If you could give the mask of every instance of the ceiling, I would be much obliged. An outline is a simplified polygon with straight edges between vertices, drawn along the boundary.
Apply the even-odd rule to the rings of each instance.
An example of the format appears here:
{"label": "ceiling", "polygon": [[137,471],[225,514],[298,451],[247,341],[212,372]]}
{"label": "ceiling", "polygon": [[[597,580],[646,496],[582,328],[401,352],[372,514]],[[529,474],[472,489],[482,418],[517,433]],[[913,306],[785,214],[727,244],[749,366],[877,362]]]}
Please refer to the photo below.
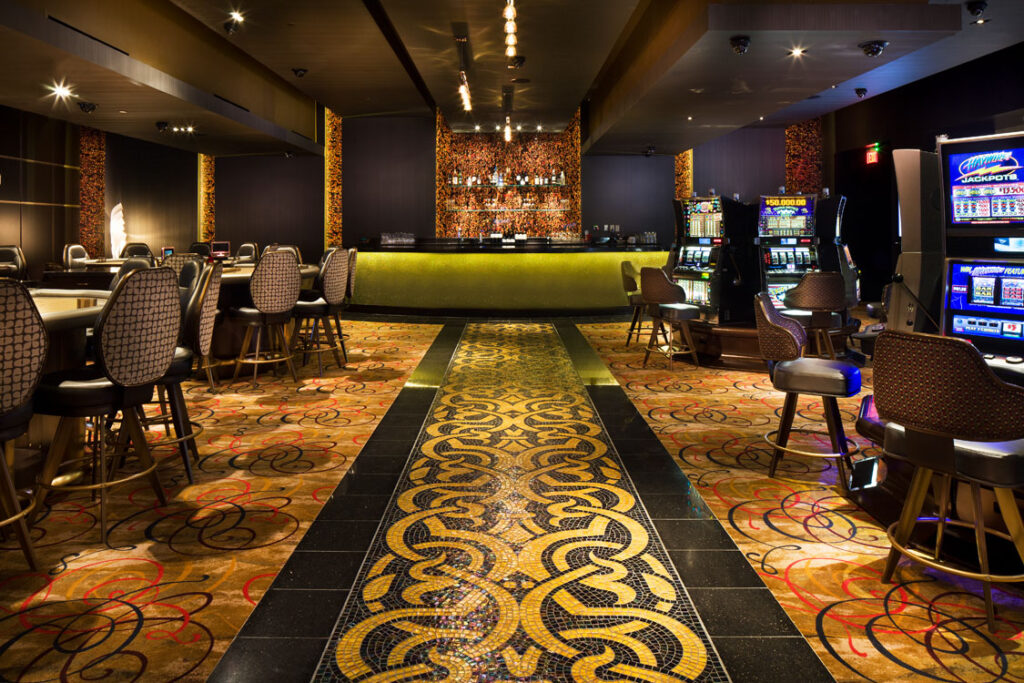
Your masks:
{"label": "ceiling", "polygon": [[[501,0],[235,0],[246,20],[230,34],[224,29],[233,0],[120,0],[115,16],[108,0],[3,0],[0,11],[0,104],[117,133],[210,154],[321,153],[314,122],[317,102],[344,116],[432,116],[436,104],[456,132],[503,123],[502,87],[513,87],[512,120],[528,129],[560,130],[585,101],[591,127],[583,150],[592,154],[640,154],[653,145],[658,153],[675,153],[744,126],[783,126],[856,103],[855,87],[865,87],[870,97],[1019,42],[1024,32],[1024,0],[989,0],[989,25],[974,26],[959,0],[901,0],[845,2],[826,0],[517,0],[518,52],[527,59],[521,69],[506,68]],[[61,77],[74,84],[79,99],[98,103],[97,111],[86,115],[76,105],[56,105],[43,86]],[[468,73],[473,112],[463,112],[457,90],[460,61],[454,34],[464,32],[468,39]],[[156,131],[155,121],[194,124],[201,134],[179,137]],[[880,58],[867,58],[856,45],[871,38],[890,41]],[[751,37],[746,55],[734,55],[728,40],[739,33]],[[788,55],[794,45],[808,50],[800,59]]]}

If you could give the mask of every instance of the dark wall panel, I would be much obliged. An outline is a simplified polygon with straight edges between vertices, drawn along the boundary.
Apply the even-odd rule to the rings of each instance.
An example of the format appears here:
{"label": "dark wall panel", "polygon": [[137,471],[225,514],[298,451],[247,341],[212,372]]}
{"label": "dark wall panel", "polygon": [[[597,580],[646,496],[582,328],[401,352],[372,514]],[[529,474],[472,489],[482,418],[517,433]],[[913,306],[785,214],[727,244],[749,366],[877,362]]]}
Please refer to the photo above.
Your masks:
{"label": "dark wall panel", "polygon": [[694,191],[699,196],[705,196],[711,187],[720,195],[731,197],[737,192],[742,202],[755,203],[761,194],[777,193],[778,187],[785,184],[785,133],[783,129],[767,128],[749,128],[738,130],[694,148]]}
{"label": "dark wall panel", "polygon": [[216,238],[231,241],[233,251],[243,242],[256,241],[262,247],[275,242],[299,245],[305,262],[316,262],[323,251],[323,211],[324,197],[323,158],[318,156],[298,156],[290,158],[278,155],[269,156],[217,158],[215,169]]}
{"label": "dark wall panel", "polygon": [[674,157],[664,155],[642,156],[610,156],[583,156],[581,166],[582,221],[584,229],[592,229],[596,225],[603,230],[605,225],[618,224],[622,234],[650,231],[658,232],[659,242],[667,246],[674,239],[674,221],[671,201],[674,196]]}
{"label": "dark wall panel", "polygon": [[68,123],[0,106],[0,154],[7,158],[0,159],[0,243],[21,245],[29,265],[29,277],[39,278],[46,263],[58,260],[64,243],[76,239],[78,219],[78,127]]}
{"label": "dark wall panel", "polygon": [[381,232],[409,232],[422,237],[433,237],[435,230],[435,127],[433,119],[415,118],[367,118],[345,119],[343,127],[343,237],[346,246],[356,246],[362,238],[377,238]]}
{"label": "dark wall panel", "polygon": [[197,235],[197,154],[113,134],[106,136],[106,183],[105,210],[108,220],[111,210],[120,202],[123,207],[128,242],[147,242],[155,254],[162,246],[172,245],[179,250],[185,250]]}

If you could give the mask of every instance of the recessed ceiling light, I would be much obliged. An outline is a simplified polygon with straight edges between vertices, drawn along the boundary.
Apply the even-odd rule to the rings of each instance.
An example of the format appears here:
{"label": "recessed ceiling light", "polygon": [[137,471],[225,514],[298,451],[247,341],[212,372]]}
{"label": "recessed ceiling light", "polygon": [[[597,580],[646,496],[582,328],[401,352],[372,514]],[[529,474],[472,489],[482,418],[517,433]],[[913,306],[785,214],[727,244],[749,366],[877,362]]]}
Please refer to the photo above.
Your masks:
{"label": "recessed ceiling light", "polygon": [[500,124],[496,124],[495,126],[495,130],[499,132],[502,130]]}
{"label": "recessed ceiling light", "polygon": [[790,50],[789,54],[794,57],[798,58],[806,54],[806,49],[799,47],[795,47]]}
{"label": "recessed ceiling light", "polygon": [[837,85],[835,84],[830,85],[831,89],[836,89]]}
{"label": "recessed ceiling light", "polygon": [[764,119],[764,116],[760,116],[759,119],[761,121],[765,120]]}
{"label": "recessed ceiling light", "polygon": [[692,121],[693,119],[693,117],[691,116],[687,116],[687,121]]}
{"label": "recessed ceiling light", "polygon": [[536,128],[538,132],[542,130],[542,125],[538,124]]}
{"label": "recessed ceiling light", "polygon": [[981,25],[992,22],[991,21],[991,19],[981,18],[979,18],[969,23],[976,25]]}
{"label": "recessed ceiling light", "polygon": [[517,124],[516,129],[517,131],[521,131],[522,130],[522,126],[521,124]]}
{"label": "recessed ceiling light", "polygon": [[125,110],[119,110],[119,114],[126,114],[129,113]]}
{"label": "recessed ceiling light", "polygon": [[50,85],[46,86],[51,92],[52,96],[59,100],[64,100],[74,96],[71,85],[62,80],[59,82],[54,82]]}
{"label": "recessed ceiling light", "polygon": [[474,127],[475,132],[476,131],[480,131],[481,130],[481,126],[478,124],[477,123]]}
{"label": "recessed ceiling light", "polygon": [[231,20],[237,23],[241,23],[244,22],[244,15],[240,11],[232,10],[229,15]]}

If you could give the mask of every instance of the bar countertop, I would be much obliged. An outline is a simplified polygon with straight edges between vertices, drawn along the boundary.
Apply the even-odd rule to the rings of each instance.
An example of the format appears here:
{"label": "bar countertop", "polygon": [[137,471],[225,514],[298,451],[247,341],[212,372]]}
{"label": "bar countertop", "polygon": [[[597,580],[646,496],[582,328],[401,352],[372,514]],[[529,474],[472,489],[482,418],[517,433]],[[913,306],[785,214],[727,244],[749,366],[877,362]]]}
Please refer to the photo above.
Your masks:
{"label": "bar countertop", "polygon": [[454,238],[417,239],[415,244],[380,244],[375,241],[367,244],[358,244],[359,252],[410,253],[465,253],[469,254],[534,253],[601,253],[624,252],[664,252],[666,247],[656,244],[642,244],[578,242],[554,242],[536,239],[504,243],[496,239]]}

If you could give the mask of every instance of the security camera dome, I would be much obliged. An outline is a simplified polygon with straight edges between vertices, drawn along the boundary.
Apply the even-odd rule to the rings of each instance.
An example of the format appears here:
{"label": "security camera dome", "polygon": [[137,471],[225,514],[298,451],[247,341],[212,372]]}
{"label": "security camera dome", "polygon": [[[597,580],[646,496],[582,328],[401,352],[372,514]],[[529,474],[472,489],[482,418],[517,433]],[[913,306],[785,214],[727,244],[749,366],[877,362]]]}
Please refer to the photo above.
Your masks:
{"label": "security camera dome", "polygon": [[749,36],[741,35],[730,37],[730,44],[734,52],[739,55],[746,54],[750,46],[751,40]]}
{"label": "security camera dome", "polygon": [[871,57],[877,57],[881,55],[886,47],[888,46],[889,42],[884,40],[873,40],[861,43],[858,45],[863,51],[866,56]]}

